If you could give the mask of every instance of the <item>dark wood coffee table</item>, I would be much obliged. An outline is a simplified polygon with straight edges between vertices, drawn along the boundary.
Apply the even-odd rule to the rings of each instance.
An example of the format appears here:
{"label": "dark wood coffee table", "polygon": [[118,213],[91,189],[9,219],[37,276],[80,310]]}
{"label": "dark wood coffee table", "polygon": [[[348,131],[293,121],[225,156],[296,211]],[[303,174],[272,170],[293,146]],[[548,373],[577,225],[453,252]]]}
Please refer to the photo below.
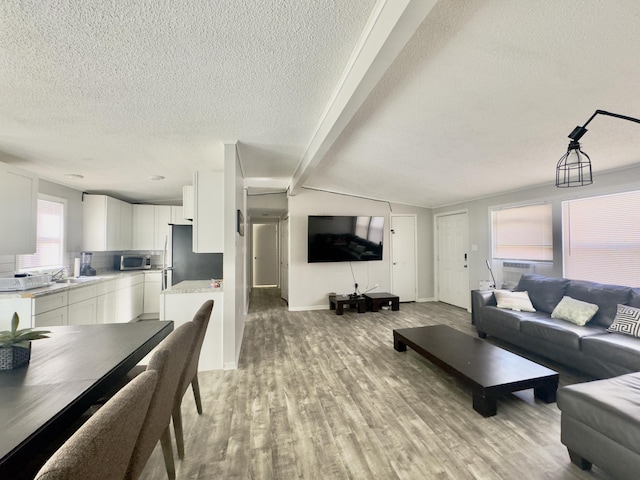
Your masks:
{"label": "dark wood coffee table", "polygon": [[391,304],[391,308],[394,312],[399,310],[399,297],[387,292],[378,292],[374,293],[366,293],[362,295],[366,299],[367,307],[370,311],[375,312],[379,311],[380,306],[385,305]]}
{"label": "dark wood coffee table", "polygon": [[496,415],[497,411],[497,395],[533,388],[535,397],[548,403],[555,402],[559,376],[557,372],[475,337],[465,334],[445,325],[435,325],[414,328],[398,329],[393,331],[395,351],[405,352],[408,346],[449,373],[454,375],[471,385],[473,392],[473,409],[485,417]]}
{"label": "dark wood coffee table", "polygon": [[364,297],[358,296],[354,298],[348,295],[329,295],[330,310],[336,310],[336,315],[343,315],[344,311],[344,305],[357,308],[358,313],[366,313],[366,305]]}

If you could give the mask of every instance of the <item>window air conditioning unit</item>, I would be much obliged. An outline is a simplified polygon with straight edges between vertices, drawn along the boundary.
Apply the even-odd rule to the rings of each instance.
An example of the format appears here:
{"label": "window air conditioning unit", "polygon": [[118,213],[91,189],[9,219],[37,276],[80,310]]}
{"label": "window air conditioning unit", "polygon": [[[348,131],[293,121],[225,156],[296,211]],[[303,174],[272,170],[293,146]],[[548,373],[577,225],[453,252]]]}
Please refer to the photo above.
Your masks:
{"label": "window air conditioning unit", "polygon": [[526,262],[502,261],[502,289],[512,289],[516,287],[520,279],[523,274],[531,274],[535,272],[535,264]]}

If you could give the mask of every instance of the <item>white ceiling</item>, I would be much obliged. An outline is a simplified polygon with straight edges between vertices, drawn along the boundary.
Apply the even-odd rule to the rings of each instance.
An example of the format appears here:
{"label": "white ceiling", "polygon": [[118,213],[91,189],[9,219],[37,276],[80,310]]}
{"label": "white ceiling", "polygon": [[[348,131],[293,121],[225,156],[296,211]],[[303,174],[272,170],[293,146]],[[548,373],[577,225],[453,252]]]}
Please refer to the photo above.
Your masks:
{"label": "white ceiling", "polygon": [[[86,191],[110,193],[131,201],[167,202],[179,199],[181,185],[190,183],[194,170],[222,167],[222,142],[236,142],[247,184],[253,193],[310,187],[415,205],[432,207],[553,182],[556,161],[566,150],[571,129],[584,123],[597,108],[640,118],[640,3],[635,0],[564,1],[358,0],[184,2],[179,5],[128,0],[113,4],[95,0],[57,8],[11,0],[0,4],[0,161],[17,164],[47,179]],[[640,125],[598,115],[580,143],[592,158],[595,174],[640,163]],[[386,10],[402,11],[407,4],[406,17],[417,19],[414,27],[405,18],[385,27]],[[65,172],[85,175],[81,182],[64,179]],[[366,61],[366,48],[387,53]],[[164,175],[165,181],[149,182],[149,175]],[[350,79],[360,87],[346,94]],[[341,101],[348,107],[331,116]]]}

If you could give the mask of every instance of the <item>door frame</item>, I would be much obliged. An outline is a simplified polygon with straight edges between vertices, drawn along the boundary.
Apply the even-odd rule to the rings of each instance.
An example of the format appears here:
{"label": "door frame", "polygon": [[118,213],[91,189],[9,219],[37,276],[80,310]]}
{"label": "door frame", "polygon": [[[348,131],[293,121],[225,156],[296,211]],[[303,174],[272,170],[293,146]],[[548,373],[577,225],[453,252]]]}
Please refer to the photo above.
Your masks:
{"label": "door frame", "polygon": [[[439,256],[440,250],[438,230],[438,222],[440,217],[464,214],[467,214],[467,243],[469,243],[469,213],[468,209],[461,209],[435,214],[434,213],[433,220],[434,252],[433,264],[434,266],[434,294],[436,301],[440,301],[439,266]],[[467,288],[470,293],[470,272],[468,267],[467,270]],[[467,261],[467,265],[470,265],[470,255],[468,247],[467,250],[468,254]],[[467,307],[467,311],[471,311],[470,299]]]}
{"label": "door frame", "polygon": [[390,276],[389,274],[391,292],[393,292],[393,256],[392,225],[392,217],[412,217],[414,222],[414,250],[413,254],[415,265],[414,271],[415,275],[414,282],[415,288],[414,297],[417,302],[419,298],[418,293],[419,289],[418,282],[418,268],[419,264],[418,257],[418,229],[417,214],[396,214],[390,213],[389,216],[389,268]]}

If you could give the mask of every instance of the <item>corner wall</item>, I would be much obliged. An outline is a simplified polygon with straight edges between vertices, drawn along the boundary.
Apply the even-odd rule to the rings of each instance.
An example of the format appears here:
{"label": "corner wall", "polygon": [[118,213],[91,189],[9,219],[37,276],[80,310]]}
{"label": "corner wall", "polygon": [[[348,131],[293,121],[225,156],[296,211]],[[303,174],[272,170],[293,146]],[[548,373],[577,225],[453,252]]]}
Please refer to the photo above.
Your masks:
{"label": "corner wall", "polygon": [[[375,291],[389,291],[391,280],[390,245],[389,229],[390,225],[389,214],[416,214],[417,226],[418,300],[429,300],[434,296],[433,283],[433,240],[432,211],[428,209],[359,198],[311,190],[302,190],[299,194],[289,197],[289,229],[290,233],[289,286],[289,310],[307,310],[328,308],[328,292],[349,293],[353,291],[354,285],[352,270],[361,292],[378,283],[379,287]],[[311,264],[307,263],[307,215],[368,215],[385,217],[383,257],[383,261],[323,263]]]}

